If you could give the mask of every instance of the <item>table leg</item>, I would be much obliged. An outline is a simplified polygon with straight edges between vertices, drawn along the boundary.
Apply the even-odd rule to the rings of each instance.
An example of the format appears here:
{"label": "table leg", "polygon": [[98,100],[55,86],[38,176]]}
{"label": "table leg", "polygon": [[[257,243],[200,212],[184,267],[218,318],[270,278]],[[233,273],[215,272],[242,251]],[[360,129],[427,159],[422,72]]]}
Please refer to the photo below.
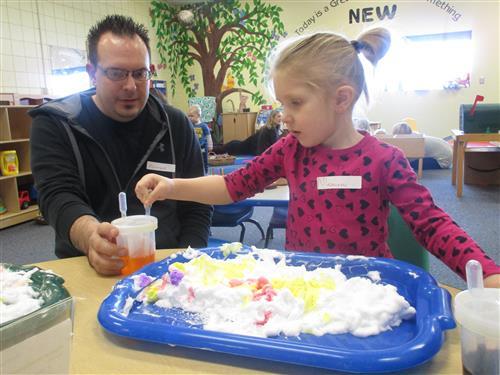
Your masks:
{"label": "table leg", "polygon": [[452,175],[451,177],[453,186],[456,185],[457,164],[458,141],[456,138],[453,143],[453,147],[452,170]]}
{"label": "table leg", "polygon": [[421,179],[423,174],[423,158],[420,158],[418,162],[418,178]]}
{"label": "table leg", "polygon": [[466,142],[460,141],[457,147],[457,173],[456,180],[457,190],[456,194],[458,198],[462,196],[463,189],[463,185],[464,163],[464,157],[466,145]]}

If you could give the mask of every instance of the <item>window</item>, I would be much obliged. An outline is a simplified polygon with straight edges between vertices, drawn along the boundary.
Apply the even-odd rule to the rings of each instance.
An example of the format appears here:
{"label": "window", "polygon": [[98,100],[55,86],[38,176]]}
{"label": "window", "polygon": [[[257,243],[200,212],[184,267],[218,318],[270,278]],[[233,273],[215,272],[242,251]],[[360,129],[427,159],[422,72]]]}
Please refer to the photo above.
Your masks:
{"label": "window", "polygon": [[395,48],[379,64],[377,75],[386,91],[397,91],[455,89],[469,87],[472,64],[472,31],[467,31],[446,33],[406,36],[399,47],[396,42]]}
{"label": "window", "polygon": [[51,96],[58,97],[64,96],[90,88],[90,83],[88,75],[86,72],[86,53],[82,50],[54,46],[50,46],[51,58],[51,73],[48,77],[49,92]]}

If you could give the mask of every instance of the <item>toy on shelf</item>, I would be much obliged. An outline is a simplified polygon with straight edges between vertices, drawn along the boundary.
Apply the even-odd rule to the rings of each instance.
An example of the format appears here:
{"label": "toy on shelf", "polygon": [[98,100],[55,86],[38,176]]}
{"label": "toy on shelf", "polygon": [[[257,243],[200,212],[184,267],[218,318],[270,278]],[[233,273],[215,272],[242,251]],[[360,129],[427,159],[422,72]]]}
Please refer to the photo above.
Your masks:
{"label": "toy on shelf", "polygon": [[22,190],[20,191],[19,192],[19,208],[23,210],[28,208],[29,207],[30,199],[29,194],[27,190]]}
{"label": "toy on shelf", "polygon": [[0,215],[6,213],[7,211],[7,209],[3,200],[1,196],[0,197]]}
{"label": "toy on shelf", "polygon": [[2,175],[6,176],[15,175],[19,174],[19,164],[16,150],[6,150],[0,152],[0,168]]}

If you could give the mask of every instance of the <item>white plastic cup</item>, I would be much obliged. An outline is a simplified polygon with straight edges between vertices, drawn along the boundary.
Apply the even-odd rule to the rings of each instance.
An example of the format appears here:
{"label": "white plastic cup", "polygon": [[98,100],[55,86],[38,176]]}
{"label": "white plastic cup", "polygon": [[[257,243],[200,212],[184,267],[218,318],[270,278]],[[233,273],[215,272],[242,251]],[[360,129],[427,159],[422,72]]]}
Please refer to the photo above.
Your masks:
{"label": "white plastic cup", "polygon": [[147,264],[154,262],[156,246],[155,241],[155,231],[158,226],[157,218],[153,216],[139,215],[133,215],[120,218],[112,221],[111,224],[115,226],[119,229],[119,234],[117,238],[117,246],[128,248],[128,256],[121,257],[125,264],[124,268],[120,271],[122,275],[128,275],[140,269]]}
{"label": "white plastic cup", "polygon": [[468,290],[462,291],[456,296],[454,301],[455,317],[460,326],[463,372],[465,374],[483,375],[500,374],[500,289],[486,288],[472,293]]}

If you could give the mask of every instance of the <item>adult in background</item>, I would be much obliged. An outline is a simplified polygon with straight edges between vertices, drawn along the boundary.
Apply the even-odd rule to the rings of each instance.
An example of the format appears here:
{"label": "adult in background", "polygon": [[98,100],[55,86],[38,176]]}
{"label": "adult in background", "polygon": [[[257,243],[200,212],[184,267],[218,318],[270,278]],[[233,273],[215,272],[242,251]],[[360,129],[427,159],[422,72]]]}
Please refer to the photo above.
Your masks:
{"label": "adult in background", "polygon": [[195,133],[198,139],[200,145],[203,158],[204,166],[204,170],[206,174],[208,170],[208,152],[212,150],[213,144],[211,135],[209,127],[206,123],[201,121],[201,114],[202,116],[201,107],[196,104],[189,107],[188,112],[188,117],[193,124]]}
{"label": "adult in background", "polygon": [[256,131],[255,133],[244,140],[233,140],[222,146],[215,147],[214,150],[217,153],[227,153],[233,155],[252,155],[254,156],[259,155],[275,142],[281,136],[282,124],[282,115],[280,110],[273,110],[268,117],[264,126]]}
{"label": "adult in background", "polygon": [[[60,258],[87,255],[90,264],[98,273],[106,275],[119,274],[124,265],[119,256],[127,256],[127,249],[118,247],[115,242],[119,230],[109,223],[119,216],[118,193],[127,193],[128,215],[144,214],[144,207],[134,194],[133,190],[138,180],[147,173],[154,172],[164,176],[189,178],[203,175],[203,164],[200,149],[192,127],[187,118],[181,111],[168,105],[149,93],[149,81],[151,77],[149,37],[145,28],[128,17],[112,15],[104,18],[89,30],[87,42],[89,61],[86,68],[95,88],[50,102],[32,110],[30,114],[33,118],[31,141],[32,168],[42,213],[50,225],[54,227],[56,236],[55,253]],[[207,245],[212,207],[192,202],[177,202],[172,200],[154,204],[151,213],[159,219],[156,242],[158,248],[202,247]]]}
{"label": "adult in background", "polygon": [[[453,153],[451,145],[444,140],[443,139],[431,136],[423,135],[424,139],[425,155],[423,169],[447,169],[451,167],[452,163]],[[406,135],[419,134],[413,132],[410,126],[405,122],[400,122],[393,125],[392,134],[396,136],[401,135]]]}
{"label": "adult in background", "polygon": [[281,137],[283,129],[282,128],[282,112],[278,110],[272,110],[265,124],[262,128],[258,130],[257,147],[257,155],[261,154],[268,148],[272,145]]}

